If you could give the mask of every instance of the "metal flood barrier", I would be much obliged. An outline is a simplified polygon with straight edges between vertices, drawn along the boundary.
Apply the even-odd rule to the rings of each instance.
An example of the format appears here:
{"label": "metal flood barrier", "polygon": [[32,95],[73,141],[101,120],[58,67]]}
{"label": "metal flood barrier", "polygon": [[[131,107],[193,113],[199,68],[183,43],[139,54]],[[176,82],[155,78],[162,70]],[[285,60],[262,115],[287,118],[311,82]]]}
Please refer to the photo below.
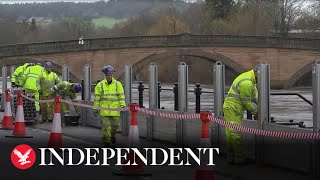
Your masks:
{"label": "metal flood barrier", "polygon": [[[223,117],[223,104],[225,96],[225,65],[224,65],[219,61],[217,61],[213,66],[213,71],[214,71],[213,75],[214,93],[214,114],[213,112],[214,117],[222,119]],[[225,128],[219,125],[212,122],[211,123],[211,139],[212,145],[220,148],[220,150],[225,151],[225,145],[224,141],[225,137]]]}
{"label": "metal flood barrier", "polygon": [[[269,165],[308,173],[319,174],[320,165],[319,160],[319,142],[312,140],[300,140],[259,136],[246,133],[242,133],[244,141],[244,146],[250,157],[254,159],[260,164]],[[244,119],[243,125],[252,128],[272,131],[291,132],[319,132],[320,127],[320,99],[320,65],[318,60],[313,66],[312,74],[313,78],[313,129],[288,126],[272,123],[270,115],[270,65],[265,62],[260,63],[258,73],[258,81],[259,101],[258,105],[259,109],[259,116],[258,120],[252,120]],[[201,130],[201,119],[169,119],[155,116],[151,116],[138,112],[138,124],[140,137],[150,140],[162,140],[176,145],[198,147],[199,141]],[[167,111],[163,109],[159,109],[158,102],[158,90],[159,86],[157,65],[152,62],[149,66],[149,99],[150,109],[162,112],[174,113],[179,114],[188,112],[188,65],[184,62],[178,65],[178,100],[179,106],[178,110],[172,111]],[[220,62],[214,63],[214,92],[214,117],[223,119],[223,111],[222,106],[224,101],[225,91],[225,66]],[[212,146],[220,148],[220,153],[225,154],[225,143],[224,127],[211,123],[210,133],[211,133]],[[132,75],[132,70],[131,66],[125,66],[125,83],[124,83],[126,98],[126,103],[131,103]],[[100,122],[98,117],[94,117],[91,109],[84,108],[82,113],[86,114],[86,119],[82,119],[84,125],[96,127],[100,128]],[[121,115],[121,123],[119,131],[127,135],[130,119],[130,112]],[[90,99],[87,103],[93,105],[93,103]],[[85,91],[90,90],[86,87]]]}
{"label": "metal flood barrier", "polygon": [[5,99],[5,93],[4,93],[7,88],[7,73],[8,75],[7,71],[7,67],[5,66],[3,66],[2,69],[2,77],[1,75],[2,79],[2,89],[1,104],[1,109],[5,110],[4,109]]}
{"label": "metal flood barrier", "polygon": [[[129,106],[129,105],[132,101],[132,67],[128,65],[125,65],[125,76],[124,89],[126,105]],[[123,135],[128,135],[129,131],[130,121],[130,112],[128,111],[126,112],[122,112],[121,125],[121,131]]]}

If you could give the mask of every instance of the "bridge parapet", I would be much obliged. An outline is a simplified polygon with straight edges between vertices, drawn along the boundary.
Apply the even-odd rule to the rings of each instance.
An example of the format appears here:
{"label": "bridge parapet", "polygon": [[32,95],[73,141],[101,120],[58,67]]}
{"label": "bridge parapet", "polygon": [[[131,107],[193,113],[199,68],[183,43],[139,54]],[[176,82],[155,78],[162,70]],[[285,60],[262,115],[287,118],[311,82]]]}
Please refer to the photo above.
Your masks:
{"label": "bridge parapet", "polygon": [[78,40],[63,41],[49,42],[25,44],[5,45],[0,46],[0,56],[5,57],[24,55],[42,54],[76,51],[93,50],[106,49],[129,48],[165,47],[193,47],[197,46],[206,47],[218,46],[239,47],[250,47],[273,48],[303,49],[316,50],[320,50],[320,39],[277,37],[255,36],[218,35],[196,35],[185,33],[184,34],[159,36],[145,36],[125,37],[90,39],[84,39],[84,44],[79,44]]}

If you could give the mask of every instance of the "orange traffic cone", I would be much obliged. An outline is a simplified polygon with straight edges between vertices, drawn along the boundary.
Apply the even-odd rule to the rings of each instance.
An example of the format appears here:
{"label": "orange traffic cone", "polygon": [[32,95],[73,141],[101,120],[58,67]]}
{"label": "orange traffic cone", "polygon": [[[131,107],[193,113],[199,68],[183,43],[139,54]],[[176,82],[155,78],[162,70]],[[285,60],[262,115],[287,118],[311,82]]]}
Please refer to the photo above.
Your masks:
{"label": "orange traffic cone", "polygon": [[[150,173],[144,172],[144,170],[142,166],[142,162],[140,158],[136,156],[135,156],[134,152],[130,151],[127,155],[127,160],[122,164],[126,164],[129,162],[132,164],[134,162],[138,165],[124,165],[120,171],[113,172],[114,175],[123,176],[152,176],[152,174]],[[130,104],[131,118],[130,128],[129,131],[128,143],[129,147],[134,147],[138,148],[140,146],[138,126],[137,117],[137,110],[138,104],[132,103],[134,104]]]}
{"label": "orange traffic cone", "polygon": [[12,130],[14,126],[13,125],[13,121],[11,108],[10,99],[11,101],[10,96],[10,91],[8,88],[5,92],[6,96],[5,108],[4,112],[4,116],[2,121],[2,125],[1,129],[8,130]]}
{"label": "orange traffic cone", "polygon": [[15,121],[13,132],[13,133],[11,136],[9,135],[5,137],[23,138],[33,138],[33,136],[27,136],[26,133],[24,117],[23,104],[22,93],[20,90],[17,95],[18,99],[17,109]]}
{"label": "orange traffic cone", "polygon": [[[209,133],[209,115],[211,115],[211,113],[209,112],[202,112],[201,111],[200,116],[202,123],[202,131],[200,141],[200,147],[207,147],[207,148],[211,147],[211,145]],[[215,178],[213,169],[208,166],[198,166],[196,170],[196,174],[195,179],[198,180],[214,180]],[[208,162],[208,158],[202,156],[201,162]]]}
{"label": "orange traffic cone", "polygon": [[55,109],[54,116],[52,124],[52,129],[51,131],[49,140],[48,145],[49,148],[61,148],[63,143],[62,142],[62,132],[61,121],[60,104],[60,98],[61,97],[57,96],[55,98]]}

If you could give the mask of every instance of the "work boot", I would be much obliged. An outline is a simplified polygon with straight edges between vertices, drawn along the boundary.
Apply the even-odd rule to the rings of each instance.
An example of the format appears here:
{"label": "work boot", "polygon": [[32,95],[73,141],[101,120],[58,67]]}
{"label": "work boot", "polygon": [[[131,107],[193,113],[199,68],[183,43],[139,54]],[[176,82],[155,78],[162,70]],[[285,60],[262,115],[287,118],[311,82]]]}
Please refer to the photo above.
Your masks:
{"label": "work boot", "polygon": [[116,137],[111,137],[111,143],[114,144],[116,143]]}

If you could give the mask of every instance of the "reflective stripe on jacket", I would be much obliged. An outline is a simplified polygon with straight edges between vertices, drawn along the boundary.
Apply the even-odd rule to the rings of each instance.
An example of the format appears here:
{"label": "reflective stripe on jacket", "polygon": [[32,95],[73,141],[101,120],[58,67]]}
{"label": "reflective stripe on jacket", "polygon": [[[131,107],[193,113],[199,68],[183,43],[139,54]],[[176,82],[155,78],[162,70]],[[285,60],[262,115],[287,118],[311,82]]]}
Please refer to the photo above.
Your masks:
{"label": "reflective stripe on jacket", "polygon": [[51,93],[51,87],[59,83],[60,82],[60,78],[58,76],[55,72],[50,72],[48,75],[48,73],[44,68],[39,77],[38,82],[38,83],[41,89],[41,95],[45,96],[49,96]]}
{"label": "reflective stripe on jacket", "polygon": [[[124,90],[122,85],[121,82],[117,81],[113,78],[111,84],[108,84],[107,80],[105,79],[100,82],[95,86],[94,97],[94,106],[98,107],[111,108],[120,108],[121,106],[125,106],[125,99]],[[100,116],[120,116],[120,111],[116,111],[100,110]]]}
{"label": "reflective stripe on jacket", "polygon": [[42,71],[43,67],[39,65],[34,65],[36,66],[32,66],[28,67],[24,73],[23,78],[23,86],[25,89],[29,89],[37,91],[40,90],[40,87],[38,83],[37,82],[40,75]]}
{"label": "reflective stripe on jacket", "polygon": [[258,93],[256,89],[256,82],[253,70],[250,70],[239,75],[234,81],[232,85],[229,90],[228,94],[225,99],[224,106],[231,106],[236,108],[240,111],[248,110],[255,114],[257,113],[257,104],[254,102],[257,101]]}
{"label": "reflective stripe on jacket", "polygon": [[18,85],[21,85],[22,87],[23,79],[23,75],[25,70],[28,65],[28,63],[24,63],[26,64],[20,66],[16,68],[12,75],[11,80],[11,82],[13,82]]}

